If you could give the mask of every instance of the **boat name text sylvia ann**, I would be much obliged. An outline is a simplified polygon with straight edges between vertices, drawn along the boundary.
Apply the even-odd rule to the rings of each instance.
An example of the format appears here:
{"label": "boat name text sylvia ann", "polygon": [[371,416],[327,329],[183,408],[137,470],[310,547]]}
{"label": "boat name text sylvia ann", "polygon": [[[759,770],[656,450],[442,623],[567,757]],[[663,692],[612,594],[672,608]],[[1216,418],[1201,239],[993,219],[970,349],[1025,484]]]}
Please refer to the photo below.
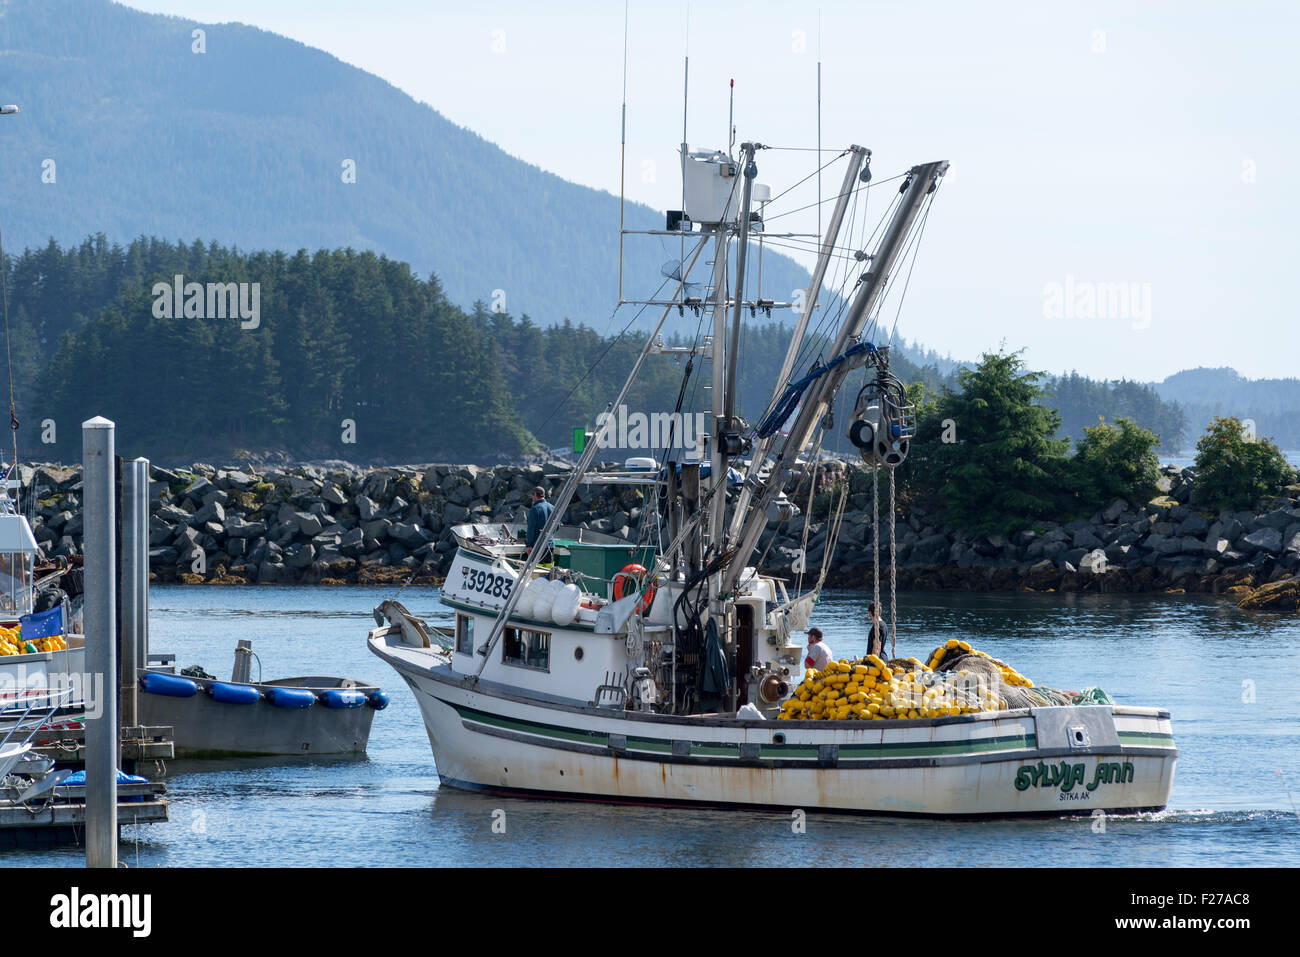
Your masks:
{"label": "boat name text sylvia ann", "polygon": [[[1085,763],[1069,764],[1063,760],[1059,765],[1049,766],[1042,762],[1035,765],[1022,766],[1018,770],[1014,783],[1017,790],[1023,791],[1031,787],[1060,787],[1061,791],[1067,793],[1077,784],[1084,785],[1086,767]],[[1130,762],[1105,762],[1097,764],[1092,781],[1085,786],[1088,791],[1094,790],[1101,784],[1133,782],[1134,776],[1134,765]]]}

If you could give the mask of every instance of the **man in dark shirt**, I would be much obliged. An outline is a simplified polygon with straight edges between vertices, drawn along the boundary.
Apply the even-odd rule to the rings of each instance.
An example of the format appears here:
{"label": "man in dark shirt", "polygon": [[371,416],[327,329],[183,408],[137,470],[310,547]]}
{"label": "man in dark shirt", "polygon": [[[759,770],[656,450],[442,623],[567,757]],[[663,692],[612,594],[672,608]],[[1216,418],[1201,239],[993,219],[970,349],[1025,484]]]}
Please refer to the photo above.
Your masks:
{"label": "man in dark shirt", "polygon": [[526,554],[530,554],[555,507],[546,498],[546,491],[544,487],[536,486],[532,494],[532,505],[529,511],[525,536]]}
{"label": "man in dark shirt", "polygon": [[889,628],[882,619],[881,612],[875,602],[870,602],[868,608],[870,624],[868,637],[869,641],[868,653],[873,654],[888,660],[889,642]]}

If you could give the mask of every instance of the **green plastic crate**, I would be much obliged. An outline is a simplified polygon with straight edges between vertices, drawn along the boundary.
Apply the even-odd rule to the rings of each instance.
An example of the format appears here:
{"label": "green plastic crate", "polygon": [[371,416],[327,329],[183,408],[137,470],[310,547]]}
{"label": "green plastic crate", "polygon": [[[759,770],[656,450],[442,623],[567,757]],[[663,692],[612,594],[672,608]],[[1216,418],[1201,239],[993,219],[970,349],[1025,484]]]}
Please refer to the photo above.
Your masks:
{"label": "green plastic crate", "polygon": [[[570,539],[556,538],[556,566],[567,568],[589,577],[609,581],[623,568],[629,564],[639,564],[648,569],[654,569],[654,547],[629,544],[604,544],[582,543]],[[588,582],[587,587],[593,592],[612,598],[607,587],[597,582]]]}

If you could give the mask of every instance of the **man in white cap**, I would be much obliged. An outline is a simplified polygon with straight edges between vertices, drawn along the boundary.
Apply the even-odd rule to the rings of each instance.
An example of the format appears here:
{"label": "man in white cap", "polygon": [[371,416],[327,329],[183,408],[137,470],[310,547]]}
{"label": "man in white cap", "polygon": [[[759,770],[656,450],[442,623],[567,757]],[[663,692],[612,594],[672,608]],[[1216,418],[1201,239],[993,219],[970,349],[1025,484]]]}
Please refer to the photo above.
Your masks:
{"label": "man in white cap", "polygon": [[823,636],[820,628],[814,627],[809,629],[807,633],[808,639],[807,654],[805,660],[805,667],[817,670],[823,670],[832,658],[831,648],[823,641]]}

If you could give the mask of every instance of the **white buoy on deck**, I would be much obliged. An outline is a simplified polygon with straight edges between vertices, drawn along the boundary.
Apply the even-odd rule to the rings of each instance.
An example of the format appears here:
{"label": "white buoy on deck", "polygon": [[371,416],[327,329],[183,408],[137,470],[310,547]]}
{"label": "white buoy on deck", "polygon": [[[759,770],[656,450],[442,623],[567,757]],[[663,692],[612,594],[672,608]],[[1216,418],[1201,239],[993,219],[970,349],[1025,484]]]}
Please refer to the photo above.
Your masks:
{"label": "white buoy on deck", "polygon": [[117,710],[115,524],[115,423],[99,416],[82,423],[83,434],[84,612],[87,668],[91,685],[87,697],[85,768],[86,774],[86,867],[116,868],[117,864],[117,765],[118,749]]}

